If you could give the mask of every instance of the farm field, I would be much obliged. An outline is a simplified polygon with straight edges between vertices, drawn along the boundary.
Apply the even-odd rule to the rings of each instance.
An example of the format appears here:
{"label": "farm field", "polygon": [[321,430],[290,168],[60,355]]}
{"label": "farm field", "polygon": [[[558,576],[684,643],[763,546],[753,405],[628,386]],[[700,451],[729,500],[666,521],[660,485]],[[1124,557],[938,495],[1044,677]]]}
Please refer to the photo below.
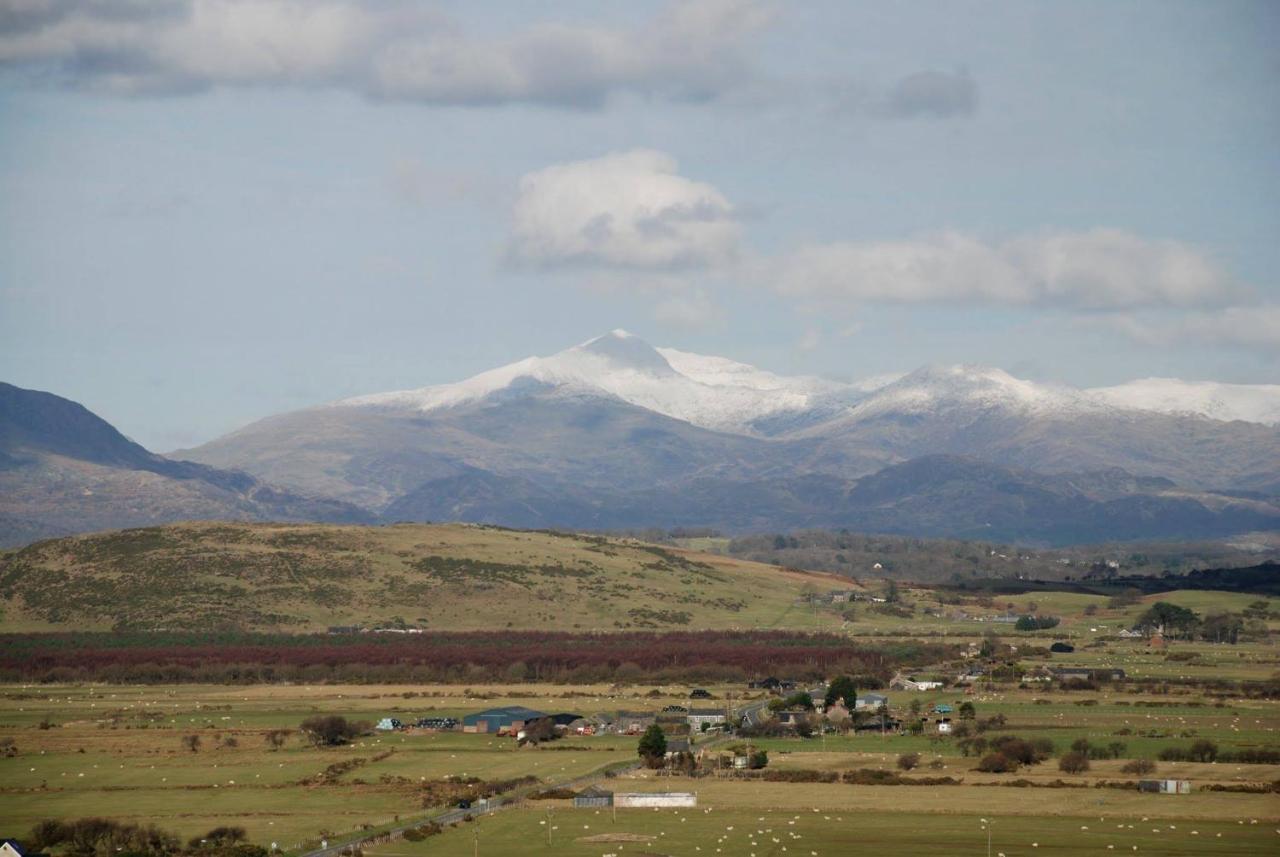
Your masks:
{"label": "farm field", "polygon": [[[0,758],[0,814],[7,830],[26,830],[39,819],[101,815],[134,822],[152,822],[188,837],[229,822],[245,828],[252,841],[289,847],[326,832],[341,833],[425,812],[423,785],[461,776],[490,782],[533,776],[552,784],[635,758],[635,737],[615,736],[564,739],[544,749],[517,749],[513,739],[480,734],[418,732],[377,734],[345,747],[318,749],[292,734],[281,750],[268,749],[264,736],[272,729],[295,729],[304,718],[327,713],[372,722],[384,717],[456,716],[502,705],[525,705],[547,711],[655,710],[678,701],[688,704],[687,688],[614,690],[607,686],[516,685],[519,692],[502,694],[495,687],[422,686],[78,686],[0,687],[0,740],[11,739],[17,755]],[[355,760],[355,767],[336,775],[323,776],[329,766]],[[182,744],[185,735],[199,735],[201,747],[194,753]]]}
{"label": "farm field", "polygon": [[[427,794],[447,778],[474,777],[489,782],[533,776],[545,785],[568,780],[635,759],[635,736],[571,737],[539,749],[517,749],[511,738],[457,733],[406,732],[373,735],[344,748],[317,749],[293,735],[279,751],[267,748],[265,734],[321,712],[372,721],[381,717],[456,716],[505,704],[588,714],[689,704],[687,686],[521,685],[113,686],[109,685],[0,687],[0,739],[12,739],[17,755],[0,759],[0,814],[9,830],[23,831],[39,820],[97,814],[128,822],[150,822],[188,837],[227,823],[245,828],[250,841],[298,853],[324,836],[340,836],[426,815],[433,805]],[[1197,820],[1201,839],[1154,853],[1257,853],[1262,828],[1234,824],[1245,816],[1258,818],[1272,837],[1280,805],[1273,794],[1196,793],[1189,796],[1144,795],[1113,789],[1011,789],[998,784],[1020,778],[1042,783],[1063,777],[1053,760],[1011,775],[981,774],[949,738],[861,734],[849,737],[752,739],[770,753],[769,770],[843,771],[858,768],[893,769],[898,752],[922,753],[920,775],[962,778],[961,786],[867,786],[631,776],[609,782],[622,790],[686,789],[698,791],[703,805],[683,820],[627,809],[625,832],[658,837],[648,847],[651,853],[691,853],[724,834],[723,826],[750,827],[760,813],[769,813],[769,825],[792,828],[777,810],[803,814],[807,852],[889,840],[896,824],[906,824],[911,846],[928,855],[959,837],[973,838],[976,817],[996,806],[1005,816],[998,829],[1012,838],[1043,838],[1040,849],[1098,848],[1076,834],[1098,808],[1126,822],[1122,840],[1153,853],[1183,839],[1138,828],[1141,817]],[[1091,695],[1011,691],[972,697],[980,717],[1005,714],[1008,734],[1050,738],[1061,749],[1080,736],[1096,743],[1124,741],[1130,758],[1206,736],[1225,749],[1276,746],[1280,707],[1267,700],[1229,700],[1219,709],[1203,698],[1170,699],[1115,694],[1091,707],[1074,704]],[[551,808],[558,825],[595,825],[592,814],[548,800],[478,821],[486,854],[527,853],[529,831]],[[1271,782],[1279,769],[1260,765],[1161,763],[1160,775],[1231,784]],[[390,855],[472,853],[470,832],[454,830],[418,843],[397,840],[372,852]],[[547,853],[624,854],[636,845],[577,842],[574,836]],[[1086,773],[1064,778],[1081,783],[1129,778],[1118,772],[1121,761],[1101,760]],[[758,697],[737,684],[709,685],[716,707]],[[956,694],[888,692],[895,711],[917,698],[926,703],[956,700]],[[813,816],[813,806],[825,813],[857,813],[857,825]],[[202,740],[194,753],[182,741],[194,733]],[[1118,730],[1137,727],[1151,734],[1116,736]],[[906,801],[913,811],[909,824],[898,816]]]}
{"label": "farm field", "polygon": [[[461,825],[417,843],[399,840],[365,850],[376,857],[468,857],[474,854],[497,857],[545,853],[587,857],[634,854],[684,856],[715,854],[769,857],[780,855],[832,855],[906,853],[948,857],[986,854],[987,838],[981,819],[993,819],[991,852],[1012,855],[1076,855],[1123,852],[1153,855],[1260,855],[1276,848],[1275,814],[1246,818],[1186,818],[1152,800],[1125,807],[1072,806],[1058,811],[1039,801],[1015,814],[988,815],[992,799],[1004,802],[1004,796],[982,793],[961,805],[939,804],[910,812],[901,812],[901,787],[883,796],[849,786],[837,801],[794,786],[777,786],[744,794],[726,788],[699,792],[699,807],[679,810],[619,809],[615,823],[607,810],[576,809],[518,809]],[[1232,804],[1222,810],[1226,815],[1260,809],[1257,801]],[[555,827],[547,845],[547,826]]]}

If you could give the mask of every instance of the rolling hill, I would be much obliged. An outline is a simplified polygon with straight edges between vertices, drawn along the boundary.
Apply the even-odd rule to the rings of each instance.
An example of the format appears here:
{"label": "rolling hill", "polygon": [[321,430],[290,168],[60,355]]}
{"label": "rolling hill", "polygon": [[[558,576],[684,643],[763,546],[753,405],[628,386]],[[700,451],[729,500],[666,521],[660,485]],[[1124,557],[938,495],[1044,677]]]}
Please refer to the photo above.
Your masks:
{"label": "rolling hill", "polygon": [[848,588],[848,582],[828,574],[793,571],[737,559],[596,536],[510,530],[468,525],[402,525],[379,527],[228,523],[180,524],[47,540],[0,556],[0,602],[5,630],[137,629],[317,631],[336,625],[392,626],[411,625],[436,630],[562,629],[567,630],[778,628],[812,628],[817,620],[795,601],[805,587]]}

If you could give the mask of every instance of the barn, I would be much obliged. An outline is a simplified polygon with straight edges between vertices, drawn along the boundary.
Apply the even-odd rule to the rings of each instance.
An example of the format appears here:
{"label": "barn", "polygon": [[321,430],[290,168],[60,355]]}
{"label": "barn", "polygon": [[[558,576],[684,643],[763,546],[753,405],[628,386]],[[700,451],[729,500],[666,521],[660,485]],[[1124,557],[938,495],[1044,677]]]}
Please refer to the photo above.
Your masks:
{"label": "barn", "polygon": [[492,733],[516,733],[527,723],[547,716],[545,713],[521,706],[505,706],[467,715],[462,720],[463,732]]}

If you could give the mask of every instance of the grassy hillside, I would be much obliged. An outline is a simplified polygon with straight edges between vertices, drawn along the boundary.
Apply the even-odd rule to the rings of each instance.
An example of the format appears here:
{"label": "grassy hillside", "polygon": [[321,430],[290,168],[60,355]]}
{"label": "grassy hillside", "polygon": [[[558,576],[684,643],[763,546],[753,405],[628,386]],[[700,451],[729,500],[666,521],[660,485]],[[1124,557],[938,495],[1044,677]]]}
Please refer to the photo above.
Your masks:
{"label": "grassy hillside", "polygon": [[382,527],[224,523],[179,524],[56,539],[0,556],[0,629],[11,631],[55,629],[221,629],[308,631],[335,625],[408,625],[440,630],[520,629],[595,630],[641,629],[814,628],[820,623],[814,612],[796,605],[802,588],[848,586],[827,574],[791,571],[747,561],[618,539],[547,532],[526,532],[467,525],[401,525]]}

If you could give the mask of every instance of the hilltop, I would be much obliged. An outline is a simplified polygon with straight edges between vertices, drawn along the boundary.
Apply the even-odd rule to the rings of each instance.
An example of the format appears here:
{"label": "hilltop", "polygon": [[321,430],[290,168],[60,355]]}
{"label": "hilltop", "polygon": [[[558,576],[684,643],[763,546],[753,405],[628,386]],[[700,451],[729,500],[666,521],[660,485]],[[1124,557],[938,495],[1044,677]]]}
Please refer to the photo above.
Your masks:
{"label": "hilltop", "polygon": [[816,627],[814,614],[795,605],[804,589],[849,585],[829,574],[788,570],[749,561],[620,539],[544,531],[520,531],[460,524],[438,525],[405,524],[381,527],[214,522],[178,524],[47,540],[0,557],[0,603],[5,631],[137,629],[317,631],[331,626],[418,627],[434,630],[556,629],[589,631]]}

